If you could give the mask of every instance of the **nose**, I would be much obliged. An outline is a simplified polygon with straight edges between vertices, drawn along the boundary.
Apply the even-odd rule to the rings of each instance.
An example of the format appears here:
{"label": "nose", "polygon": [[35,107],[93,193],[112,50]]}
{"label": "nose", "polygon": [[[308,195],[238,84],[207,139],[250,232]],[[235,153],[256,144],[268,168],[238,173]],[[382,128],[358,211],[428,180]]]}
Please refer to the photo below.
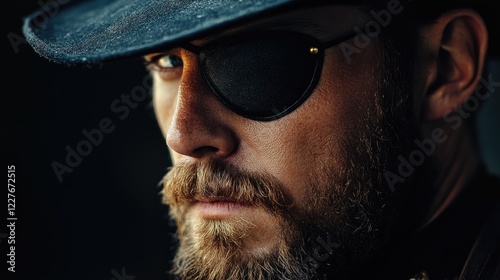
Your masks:
{"label": "nose", "polygon": [[171,150],[179,154],[193,158],[200,159],[206,158],[223,159],[231,155],[235,150],[238,144],[234,133],[229,124],[231,117],[231,113],[217,98],[212,92],[203,75],[199,67],[195,54],[189,54],[190,58],[185,58],[182,74],[177,96],[177,103],[166,134],[167,144]]}

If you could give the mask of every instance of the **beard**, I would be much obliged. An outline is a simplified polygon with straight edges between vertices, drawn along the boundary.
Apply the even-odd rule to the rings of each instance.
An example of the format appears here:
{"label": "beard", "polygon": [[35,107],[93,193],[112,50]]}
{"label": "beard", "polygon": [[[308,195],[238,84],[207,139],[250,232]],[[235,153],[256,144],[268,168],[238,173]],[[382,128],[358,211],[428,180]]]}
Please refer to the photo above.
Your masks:
{"label": "beard", "polygon": [[[300,239],[296,232],[287,221],[291,219],[289,212],[292,207],[292,198],[286,194],[279,181],[268,175],[244,173],[232,166],[215,161],[209,161],[204,163],[186,164],[181,163],[173,168],[165,178],[164,199],[170,207],[170,213],[177,225],[177,233],[180,243],[179,249],[174,260],[173,274],[182,279],[278,279],[280,275],[292,276],[296,279],[307,277],[301,268],[300,255],[289,249],[289,244],[295,244]],[[258,254],[249,253],[245,248],[245,239],[249,237],[249,233],[256,230],[255,225],[251,222],[243,218],[233,218],[229,220],[198,220],[189,215],[189,205],[198,194],[207,197],[223,197],[232,198],[242,204],[255,208],[260,208],[273,217],[273,221],[280,226],[279,241],[271,251]]]}
{"label": "beard", "polygon": [[[226,163],[214,160],[192,163],[180,163],[173,167],[164,178],[163,199],[168,205],[172,219],[176,222],[179,247],[173,262],[172,274],[178,279],[302,279],[348,279],[358,270],[381,256],[384,247],[401,226],[399,214],[402,200],[413,183],[409,178],[394,194],[382,174],[397,167],[397,157],[410,149],[410,140],[416,137],[412,114],[413,104],[408,95],[411,85],[407,84],[408,77],[394,69],[384,69],[383,75],[376,86],[380,89],[375,95],[375,104],[363,117],[362,125],[353,129],[354,133],[341,141],[344,153],[335,157],[342,157],[342,166],[323,165],[312,174],[306,174],[308,183],[303,188],[307,192],[304,197],[294,198],[277,178],[267,173],[248,172]],[[229,198],[265,212],[276,226],[276,241],[269,250],[253,252],[247,248],[246,240],[259,230],[255,224],[245,218],[233,218],[229,220],[208,220],[192,217],[190,209],[196,196]]]}
{"label": "beard", "polygon": [[[309,174],[308,184],[304,187],[308,194],[301,198],[303,207],[299,206],[281,182],[270,174],[243,171],[232,165],[214,160],[192,163],[179,163],[168,172],[164,179],[163,199],[170,208],[170,215],[176,222],[179,247],[173,263],[172,274],[179,279],[345,279],[357,267],[372,260],[385,244],[394,227],[397,217],[392,195],[383,178],[383,173],[391,164],[388,159],[396,159],[394,142],[388,138],[389,133],[380,134],[395,126],[382,127],[372,114],[366,114],[370,124],[355,137],[356,141],[344,141],[344,166],[340,168],[325,165],[313,174]],[[240,203],[265,212],[278,227],[276,239],[271,249],[255,253],[248,249],[246,241],[259,230],[255,224],[245,218],[234,218],[226,220],[209,220],[192,217],[190,209],[197,196],[230,198]]]}

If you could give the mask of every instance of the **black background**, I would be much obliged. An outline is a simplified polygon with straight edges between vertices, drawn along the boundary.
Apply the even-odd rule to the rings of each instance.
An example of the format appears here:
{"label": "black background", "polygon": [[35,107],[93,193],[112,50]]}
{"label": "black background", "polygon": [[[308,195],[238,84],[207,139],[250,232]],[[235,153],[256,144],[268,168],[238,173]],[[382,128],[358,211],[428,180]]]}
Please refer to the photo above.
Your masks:
{"label": "black background", "polygon": [[[3,83],[8,86],[2,90],[3,123],[2,142],[4,168],[8,165],[16,165],[16,278],[0,278],[5,279],[64,279],[121,280],[111,271],[141,279],[164,279],[173,250],[171,240],[172,229],[167,218],[167,207],[161,203],[159,183],[170,163],[165,142],[155,120],[150,97],[143,101],[122,120],[123,112],[112,111],[111,104],[123,94],[130,95],[133,88],[141,85],[147,73],[140,59],[104,64],[89,68],[58,65],[41,58],[27,44],[11,45],[8,35],[21,35],[22,17],[39,7],[36,1],[9,1],[9,9],[3,12],[8,24],[4,33],[3,50],[8,62],[3,68]],[[74,149],[86,138],[81,132],[99,128],[99,121],[109,117],[116,129],[104,136],[102,142],[69,173],[62,174],[63,181],[59,182],[51,165],[55,161],[65,164],[68,145]],[[14,276],[6,269],[7,239],[2,237],[0,247],[1,275]],[[2,217],[7,211],[7,189],[2,189]],[[1,218],[0,233],[7,233],[6,220]]]}
{"label": "black background", "polygon": [[[124,272],[135,279],[164,280],[173,249],[172,239],[173,229],[167,218],[167,207],[161,204],[159,183],[170,163],[166,146],[155,120],[149,98],[130,111],[130,115],[122,121],[110,105],[123,94],[130,94],[132,89],[141,84],[146,73],[140,59],[103,64],[92,68],[68,67],[51,63],[41,58],[24,42],[14,47],[8,39],[14,34],[21,36],[22,17],[39,7],[36,1],[9,0],[3,8],[4,26],[3,54],[7,62],[2,67],[2,97],[3,119],[1,140],[4,165],[16,165],[16,274],[6,273],[7,238],[0,238],[0,274],[2,279],[66,279],[119,280],[113,271],[120,275]],[[500,92],[498,87],[480,113],[480,139],[489,169],[500,174],[499,150]],[[115,131],[105,135],[101,143],[70,172],[63,175],[63,181],[59,182],[51,166],[54,161],[65,163],[67,145],[74,149],[85,137],[81,131],[96,129],[103,118],[110,118],[115,126]],[[491,54],[498,57],[498,24],[492,24],[494,18],[490,11]],[[7,192],[4,187],[0,211],[5,214]],[[1,218],[0,234],[7,233],[6,220]],[[493,80],[500,81],[498,63]]]}

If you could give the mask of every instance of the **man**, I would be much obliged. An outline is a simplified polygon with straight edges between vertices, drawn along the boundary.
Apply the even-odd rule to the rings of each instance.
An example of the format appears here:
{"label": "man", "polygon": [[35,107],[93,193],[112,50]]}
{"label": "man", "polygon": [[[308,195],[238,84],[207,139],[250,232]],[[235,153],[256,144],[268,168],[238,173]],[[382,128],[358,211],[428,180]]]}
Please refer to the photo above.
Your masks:
{"label": "man", "polygon": [[497,84],[482,73],[487,53],[488,31],[482,17],[474,10],[455,3],[429,9],[423,1],[371,1],[355,2],[327,1],[191,1],[90,1],[62,9],[46,22],[37,21],[40,11],[27,18],[24,27],[25,36],[38,53],[54,61],[68,64],[93,63],[142,55],[154,81],[153,100],[157,119],[171,153],[174,165],[165,177],[162,194],[177,225],[179,245],[171,273],[178,279],[492,279],[500,277],[499,224],[499,181],[487,173],[478,152],[472,114]]}

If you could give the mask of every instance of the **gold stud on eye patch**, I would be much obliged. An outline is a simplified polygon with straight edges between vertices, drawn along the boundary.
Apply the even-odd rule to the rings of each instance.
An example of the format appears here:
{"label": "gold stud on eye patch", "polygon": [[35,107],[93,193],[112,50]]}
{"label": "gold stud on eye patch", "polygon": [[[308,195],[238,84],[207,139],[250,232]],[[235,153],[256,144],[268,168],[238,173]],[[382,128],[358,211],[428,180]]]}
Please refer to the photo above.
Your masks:
{"label": "gold stud on eye patch", "polygon": [[319,49],[315,47],[311,47],[309,51],[310,51],[310,53],[314,55],[318,53],[319,51]]}

